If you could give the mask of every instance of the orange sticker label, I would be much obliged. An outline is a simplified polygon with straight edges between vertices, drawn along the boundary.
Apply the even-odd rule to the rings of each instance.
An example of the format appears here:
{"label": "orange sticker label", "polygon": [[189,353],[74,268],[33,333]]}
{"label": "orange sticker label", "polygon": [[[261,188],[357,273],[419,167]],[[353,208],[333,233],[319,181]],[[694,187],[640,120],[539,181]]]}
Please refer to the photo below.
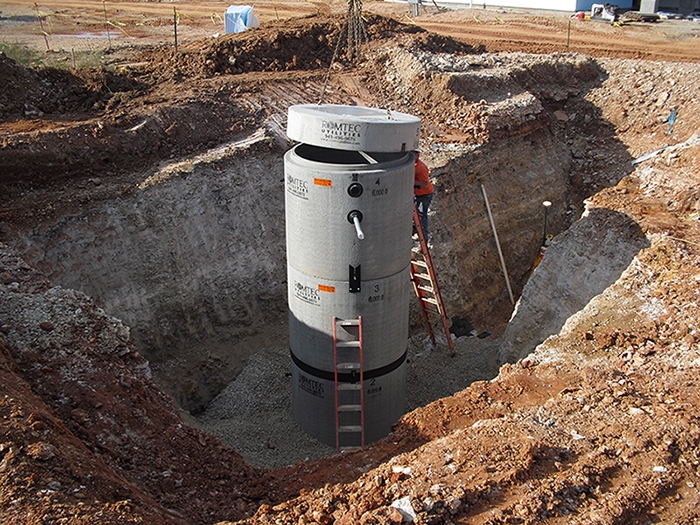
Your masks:
{"label": "orange sticker label", "polygon": [[324,292],[335,293],[335,288],[334,286],[330,286],[319,284],[318,286],[318,290]]}
{"label": "orange sticker label", "polygon": [[328,187],[332,187],[332,180],[328,179],[316,178],[314,178],[314,184],[316,185]]}

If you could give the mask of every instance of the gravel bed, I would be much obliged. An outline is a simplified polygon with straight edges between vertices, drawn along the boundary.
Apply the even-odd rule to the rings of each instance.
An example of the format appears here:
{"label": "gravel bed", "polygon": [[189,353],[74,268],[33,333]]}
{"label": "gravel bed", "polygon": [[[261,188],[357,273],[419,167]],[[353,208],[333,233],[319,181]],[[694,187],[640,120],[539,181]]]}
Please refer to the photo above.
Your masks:
{"label": "gravel bed", "polygon": [[[250,357],[244,369],[210,404],[195,424],[200,428],[216,436],[226,445],[236,449],[250,464],[258,467],[269,468],[291,465],[296,462],[336,454],[335,449],[320,443],[299,429],[292,418],[291,377],[288,348],[283,347],[264,349]],[[428,337],[423,333],[408,340],[407,409],[411,410],[461,390],[475,381],[492,379],[498,372],[496,338],[460,338],[455,341],[456,355],[453,359],[442,345],[432,350]]]}

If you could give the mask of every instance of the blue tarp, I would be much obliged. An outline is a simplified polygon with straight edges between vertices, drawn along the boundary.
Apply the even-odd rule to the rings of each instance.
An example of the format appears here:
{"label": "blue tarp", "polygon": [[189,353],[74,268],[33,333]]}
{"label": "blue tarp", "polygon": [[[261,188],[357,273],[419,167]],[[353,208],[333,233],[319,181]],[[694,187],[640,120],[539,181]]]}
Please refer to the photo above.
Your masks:
{"label": "blue tarp", "polygon": [[259,27],[259,22],[253,11],[253,6],[230,6],[225,13],[225,34],[242,32],[252,27]]}

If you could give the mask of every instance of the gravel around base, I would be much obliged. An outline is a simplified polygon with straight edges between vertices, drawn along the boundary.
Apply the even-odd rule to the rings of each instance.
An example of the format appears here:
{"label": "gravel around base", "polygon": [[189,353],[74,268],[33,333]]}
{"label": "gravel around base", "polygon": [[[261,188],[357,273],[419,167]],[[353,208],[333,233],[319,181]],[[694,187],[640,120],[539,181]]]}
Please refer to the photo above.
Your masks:
{"label": "gravel around base", "polygon": [[[291,465],[297,462],[335,454],[335,449],[320,443],[298,428],[292,417],[291,388],[291,374],[288,348],[276,347],[264,349],[250,357],[243,371],[213,400],[197,422],[199,428],[216,436],[226,445],[235,449],[253,466],[269,468]],[[409,339],[406,402],[409,411],[435,400],[452,394],[465,388],[474,381],[492,379],[498,372],[496,338],[461,338],[455,341],[456,357],[450,357],[448,348],[440,346],[433,350],[425,333]]]}

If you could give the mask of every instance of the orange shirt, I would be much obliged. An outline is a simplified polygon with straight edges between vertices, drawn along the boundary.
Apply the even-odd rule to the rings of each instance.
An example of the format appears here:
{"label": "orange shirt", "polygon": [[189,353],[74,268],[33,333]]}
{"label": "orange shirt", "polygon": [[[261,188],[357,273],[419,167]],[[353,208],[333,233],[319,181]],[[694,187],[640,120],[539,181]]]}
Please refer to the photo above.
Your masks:
{"label": "orange shirt", "polygon": [[[418,196],[426,195],[434,192],[433,185],[430,180],[428,166],[419,159],[417,159],[415,165],[414,190],[414,194]],[[424,187],[417,187],[422,186]]]}

